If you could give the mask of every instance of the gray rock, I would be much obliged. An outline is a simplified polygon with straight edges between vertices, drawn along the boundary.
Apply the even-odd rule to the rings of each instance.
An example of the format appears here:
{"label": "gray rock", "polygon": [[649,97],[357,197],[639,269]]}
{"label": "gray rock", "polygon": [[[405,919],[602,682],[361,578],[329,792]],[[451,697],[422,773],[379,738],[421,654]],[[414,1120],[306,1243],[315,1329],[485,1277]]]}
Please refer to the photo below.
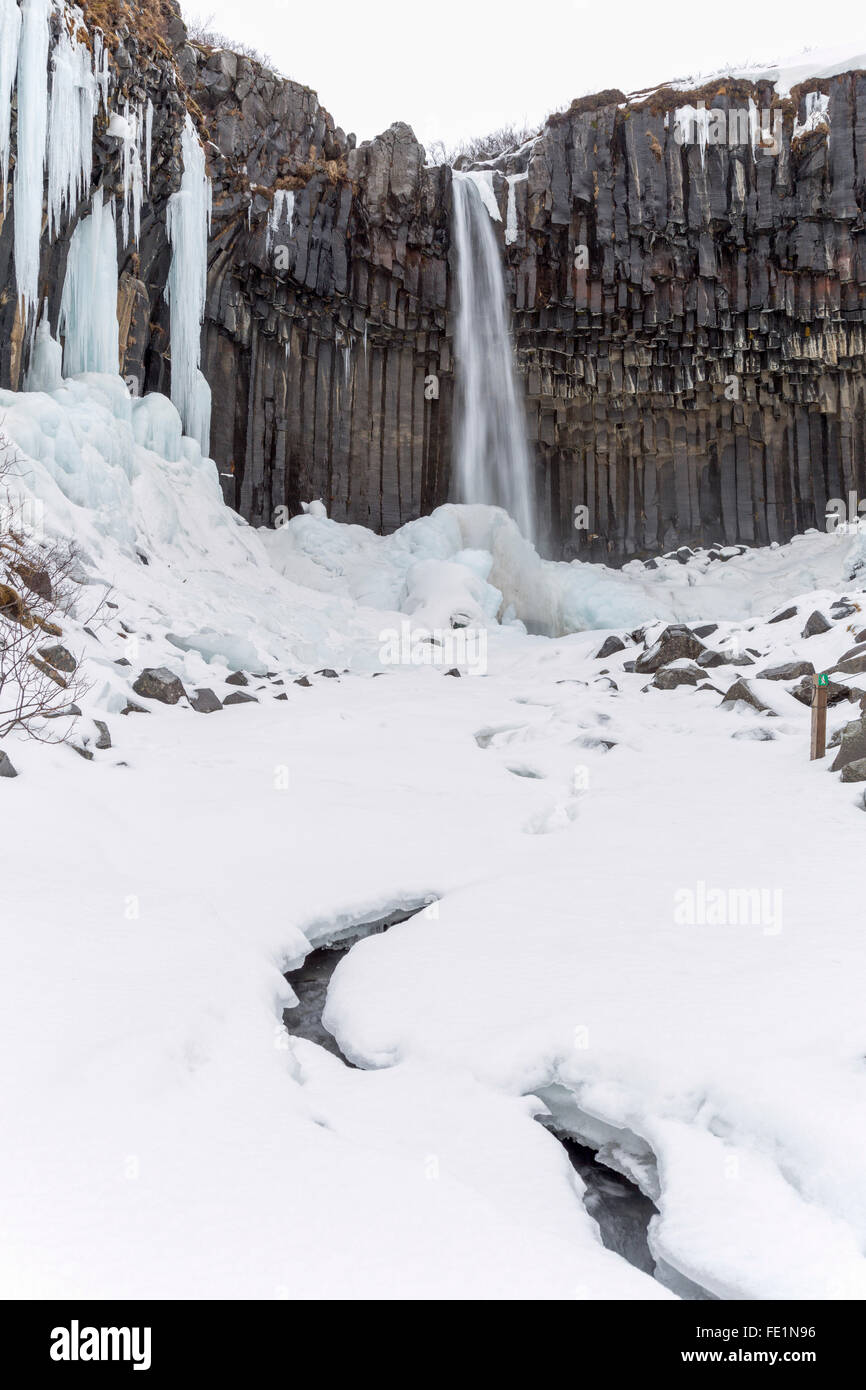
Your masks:
{"label": "gray rock", "polygon": [[236,671],[226,677],[226,683],[234,686],[243,687],[247,686],[249,682],[245,674],[240,671]]}
{"label": "gray rock", "polygon": [[59,709],[50,711],[45,713],[44,717],[50,719],[80,716],[82,712],[75,702]]}
{"label": "gray rock", "polygon": [[125,707],[121,710],[121,714],[125,716],[135,713],[147,713],[151,712],[131,701],[128,701]]}
{"label": "gray rock", "polygon": [[48,664],[56,669],[65,673],[73,673],[77,667],[77,661],[65,647],[59,644],[55,644],[39,648],[39,654]]}
{"label": "gray rock", "polygon": [[846,783],[866,781],[866,757],[852,761],[843,767],[841,773],[841,781]]}
{"label": "gray rock", "polygon": [[[860,693],[845,685],[829,681],[826,687],[828,706],[833,706],[844,700],[853,700],[859,697]],[[811,706],[813,698],[814,684],[811,676],[807,676],[788,692],[802,704]]]}
{"label": "gray rock", "polygon": [[793,680],[805,676],[810,676],[815,673],[813,663],[806,661],[792,661],[773,667],[766,668],[756,673],[759,679],[780,680]]}
{"label": "gray rock", "polygon": [[308,688],[312,688],[312,683],[306,675],[295,679],[293,683],[302,687]]}
{"label": "gray rock", "polygon": [[688,666],[675,666],[663,668],[656,673],[651,684],[654,688],[665,690],[672,690],[682,685],[697,686],[703,679],[703,671],[696,665]]}
{"label": "gray rock", "polygon": [[689,628],[683,625],[669,625],[652,647],[637,658],[635,665],[636,672],[642,674],[652,673],[676,660],[684,658],[695,660],[705,651],[704,646]]}
{"label": "gray rock", "polygon": [[339,679],[338,673],[333,668],[323,668],[315,672],[316,675],[331,679]]}
{"label": "gray rock", "polygon": [[257,697],[241,691],[235,691],[228,695],[223,703],[226,706],[244,703],[258,703]]}
{"label": "gray rock", "polygon": [[735,659],[730,653],[713,650],[706,650],[698,656],[697,661],[698,666],[704,669],[715,668],[725,665],[731,665],[736,664]]}
{"label": "gray rock", "polygon": [[98,733],[95,743],[96,749],[102,751],[109,750],[112,746],[112,742],[109,730],[107,724],[103,721],[94,718],[94,723]]}
{"label": "gray rock", "polygon": [[13,778],[18,776],[17,772],[5,751],[0,750],[0,777],[5,778]]}
{"label": "gray rock", "polygon": [[836,756],[831,766],[831,770],[837,771],[854,762],[866,759],[866,716],[847,724],[845,731]]}
{"label": "gray rock", "polygon": [[695,636],[702,639],[711,636],[718,628],[717,623],[709,623],[696,627],[694,630]]}
{"label": "gray rock", "polygon": [[595,659],[603,659],[622,651],[625,650],[625,643],[618,637],[614,635],[610,635],[606,639],[597,653]]}
{"label": "gray rock", "polygon": [[722,707],[731,707],[737,703],[742,702],[747,704],[757,711],[763,713],[772,713],[769,708],[752,689],[748,681],[744,679],[739,679],[728,689],[722,702]]}
{"label": "gray rock", "polygon": [[796,606],[788,608],[772,617],[767,621],[771,624],[777,623],[788,620],[797,616],[798,610]]}
{"label": "gray rock", "polygon": [[152,699],[168,705],[175,705],[186,693],[180,679],[169,668],[148,668],[143,671],[133,685],[133,690],[142,697]]}
{"label": "gray rock", "polygon": [[194,711],[205,714],[218,711],[222,708],[222,703],[211,688],[198,688],[189,702]]}
{"label": "gray rock", "polygon": [[74,743],[69,746],[82,758],[88,761],[92,761],[94,755],[92,750],[84,746],[80,746]]}
{"label": "gray rock", "polygon": [[817,610],[811,614],[806,623],[802,633],[802,638],[807,638],[825,633],[832,630],[832,624]]}

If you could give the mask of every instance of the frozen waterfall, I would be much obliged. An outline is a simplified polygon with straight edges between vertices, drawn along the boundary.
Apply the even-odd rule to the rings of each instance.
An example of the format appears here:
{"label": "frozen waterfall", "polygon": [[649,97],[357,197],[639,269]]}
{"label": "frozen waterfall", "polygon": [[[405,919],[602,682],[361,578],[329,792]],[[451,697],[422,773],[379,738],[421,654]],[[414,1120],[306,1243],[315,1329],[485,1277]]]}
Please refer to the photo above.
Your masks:
{"label": "frozen waterfall", "polygon": [[70,243],[60,311],[59,332],[64,335],[64,375],[69,376],[82,372],[118,373],[119,366],[119,331],[117,315],[118,280],[116,230],[113,200],[104,203],[101,187],[93,194],[92,213],[77,225]]}
{"label": "frozen waterfall", "polygon": [[43,187],[48,125],[48,68],[50,0],[24,0],[17,70],[18,115],[16,160],[14,176],[14,257],[18,294],[28,312],[37,305],[39,264],[43,206]]}
{"label": "frozen waterfall", "polygon": [[191,118],[187,115],[182,138],[183,172],[180,189],[168,202],[167,229],[173,252],[166,291],[170,307],[171,357],[171,398],[182,418],[185,433],[197,439],[204,455],[208,455],[211,403],[209,387],[200,370],[201,334],[207,287],[207,254],[211,207],[211,188],[206,169],[204,153]]}
{"label": "frozen waterfall", "polygon": [[471,175],[453,172],[453,219],[457,251],[459,302],[456,332],[457,402],[455,425],[457,496],[463,502],[495,504],[505,508],[528,539],[535,540],[535,512],[524,411],[515,376],[500,251],[490,217],[500,215],[491,190],[482,189]]}

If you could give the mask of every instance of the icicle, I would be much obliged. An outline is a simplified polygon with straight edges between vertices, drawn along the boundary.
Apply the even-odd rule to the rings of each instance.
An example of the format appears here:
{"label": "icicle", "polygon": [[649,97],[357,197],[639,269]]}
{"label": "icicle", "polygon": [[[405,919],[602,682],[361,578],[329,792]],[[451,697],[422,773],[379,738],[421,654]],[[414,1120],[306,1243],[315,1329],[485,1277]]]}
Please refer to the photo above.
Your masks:
{"label": "icicle", "polygon": [[104,46],[104,37],[101,30],[95,29],[93,35],[93,71],[100,93],[101,102],[104,112],[108,113],[108,92],[110,72],[108,62],[108,53]]}
{"label": "icicle", "polygon": [[122,165],[123,196],[121,214],[122,246],[126,247],[129,243],[130,209],[132,213],[133,235],[137,246],[139,240],[142,193],[142,177],[140,144],[141,134],[141,124],[138,111],[131,112],[126,101],[122,118],[112,119],[116,134],[123,140]]}
{"label": "icicle", "polygon": [[52,392],[62,385],[62,350],[60,345],[52,336],[46,299],[44,304],[42,318],[37,329],[24,389],[29,392]]}
{"label": "icicle", "polygon": [[48,87],[47,74],[49,39],[48,19],[52,0],[23,0],[23,22],[18,55],[17,78],[18,103],[17,146],[14,180],[14,254],[18,295],[28,311],[35,307],[37,301],[48,105]]}
{"label": "icicle", "polygon": [[151,168],[152,136],[153,108],[152,102],[148,97],[145,116],[145,143],[146,165],[146,188],[149,193],[150,188]]}
{"label": "icicle", "polygon": [[279,232],[281,227],[285,227],[287,237],[291,239],[295,196],[292,190],[279,190],[274,191],[274,198],[268,223],[266,249],[269,256],[273,247],[275,237]]}
{"label": "icicle", "polygon": [[59,318],[59,332],[65,337],[63,357],[64,375],[68,376],[87,371],[117,374],[119,361],[117,246],[113,201],[104,204],[102,188],[94,192],[92,213],[77,225],[70,243]]}
{"label": "icicle", "polygon": [[93,124],[98,106],[98,88],[88,49],[72,38],[63,26],[52,54],[52,81],[47,153],[48,163],[48,231],[52,239],[58,230],[63,212],[69,213],[89,190],[92,167]]}
{"label": "icicle", "polygon": [[21,24],[21,12],[15,0],[0,0],[0,167],[2,171],[3,197],[3,215],[6,211],[11,118],[11,102],[17,64]]}
{"label": "icicle", "polygon": [[198,439],[204,454],[209,451],[209,389],[199,370],[201,351],[201,326],[204,316],[207,286],[207,257],[211,210],[211,185],[207,176],[204,153],[191,119],[187,114],[182,140],[183,172],[180,189],[168,199],[167,230],[173,252],[166,293],[170,308],[171,336],[171,398],[183,420],[185,433]]}

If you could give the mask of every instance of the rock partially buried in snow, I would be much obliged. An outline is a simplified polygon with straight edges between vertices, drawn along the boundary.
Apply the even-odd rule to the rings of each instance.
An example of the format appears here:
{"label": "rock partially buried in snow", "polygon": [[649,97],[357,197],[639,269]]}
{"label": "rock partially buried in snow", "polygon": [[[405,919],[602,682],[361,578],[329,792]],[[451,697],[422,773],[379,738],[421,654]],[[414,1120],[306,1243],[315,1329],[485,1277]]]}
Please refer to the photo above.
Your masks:
{"label": "rock partially buried in snow", "polygon": [[339,679],[338,673],[333,668],[323,668],[316,671],[315,674],[322,677],[332,679]]}
{"label": "rock partially buried in snow", "polygon": [[740,703],[744,703],[761,713],[774,713],[769,708],[752,689],[747,680],[741,679],[734,683],[727,692],[722,702],[722,706],[731,708]]}
{"label": "rock partially buried in snow", "polygon": [[851,764],[866,759],[866,716],[862,716],[859,720],[852,721],[846,726],[838,752],[831,766],[831,771],[838,771]]}
{"label": "rock partially buried in snow", "polygon": [[622,651],[625,650],[625,643],[618,637],[614,635],[610,635],[606,639],[597,653],[595,659],[603,659]]}
{"label": "rock partially buried in snow", "polygon": [[77,662],[70,652],[60,643],[39,648],[39,655],[52,667],[65,673],[73,673],[77,667]]}
{"label": "rock partially buried in snow", "polygon": [[815,673],[813,663],[806,661],[793,661],[773,667],[766,668],[756,673],[759,679],[764,679],[781,681],[797,679],[804,676],[810,676]]}
{"label": "rock partially buried in snow", "polygon": [[94,719],[94,724],[98,732],[95,744],[97,750],[104,751],[110,749],[112,746],[111,736],[107,724],[103,721],[98,719]]}
{"label": "rock partially buried in snow", "polygon": [[14,778],[18,776],[17,772],[8,756],[4,751],[0,751],[0,777],[5,778]]}
{"label": "rock partially buried in snow", "polygon": [[797,607],[792,606],[778,613],[767,621],[771,624],[779,623],[793,618],[797,616],[798,611]]}
{"label": "rock partially buried in snow", "polygon": [[652,687],[663,690],[672,690],[682,685],[697,686],[704,678],[701,668],[690,663],[676,664],[663,668],[656,673],[651,683]]}
{"label": "rock partially buried in snow", "polygon": [[847,763],[842,769],[841,780],[844,783],[859,782],[866,781],[866,757]]}
{"label": "rock partially buried in snow", "polygon": [[[827,703],[830,707],[844,700],[856,700],[862,693],[844,685],[829,680],[825,688],[827,693]],[[811,705],[813,700],[814,684],[812,676],[805,676],[789,693],[802,704]]]}
{"label": "rock partially buried in snow", "polygon": [[686,625],[669,625],[650,649],[639,656],[636,661],[635,669],[638,674],[651,674],[674,661],[683,658],[694,660],[701,656],[705,649],[703,644]]}
{"label": "rock partially buried in snow", "polygon": [[222,703],[211,688],[198,688],[189,702],[192,709],[197,712],[205,714],[222,709]]}
{"label": "rock partially buried in snow", "polygon": [[[294,684],[306,688],[312,688],[312,683],[306,675],[294,679]],[[384,673],[376,673],[380,675]]]}
{"label": "rock partially buried in snow", "polygon": [[152,699],[168,705],[174,705],[187,694],[179,678],[169,668],[148,668],[143,671],[133,685],[133,690],[142,697]]}
{"label": "rock partially buried in snow", "polygon": [[226,706],[247,703],[258,703],[256,697],[239,690],[228,695],[223,703]]}
{"label": "rock partially buried in snow", "polygon": [[821,635],[832,630],[832,625],[820,612],[816,610],[809,617],[804,627],[802,634],[802,638],[807,638],[817,635]]}
{"label": "rock partially buried in snow", "polygon": [[226,683],[234,686],[243,687],[247,686],[249,682],[245,674],[240,671],[235,671],[226,678]]}

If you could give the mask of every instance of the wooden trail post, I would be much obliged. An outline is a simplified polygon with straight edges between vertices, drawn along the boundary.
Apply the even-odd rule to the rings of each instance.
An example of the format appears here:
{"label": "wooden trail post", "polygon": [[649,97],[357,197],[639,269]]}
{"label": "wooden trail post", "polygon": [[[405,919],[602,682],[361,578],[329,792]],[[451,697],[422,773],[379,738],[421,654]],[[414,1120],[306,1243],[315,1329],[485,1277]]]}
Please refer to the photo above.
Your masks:
{"label": "wooden trail post", "polygon": [[828,694],[828,676],[825,672],[813,675],[813,690],[811,708],[811,739],[810,760],[824,758],[826,749],[827,698]]}

